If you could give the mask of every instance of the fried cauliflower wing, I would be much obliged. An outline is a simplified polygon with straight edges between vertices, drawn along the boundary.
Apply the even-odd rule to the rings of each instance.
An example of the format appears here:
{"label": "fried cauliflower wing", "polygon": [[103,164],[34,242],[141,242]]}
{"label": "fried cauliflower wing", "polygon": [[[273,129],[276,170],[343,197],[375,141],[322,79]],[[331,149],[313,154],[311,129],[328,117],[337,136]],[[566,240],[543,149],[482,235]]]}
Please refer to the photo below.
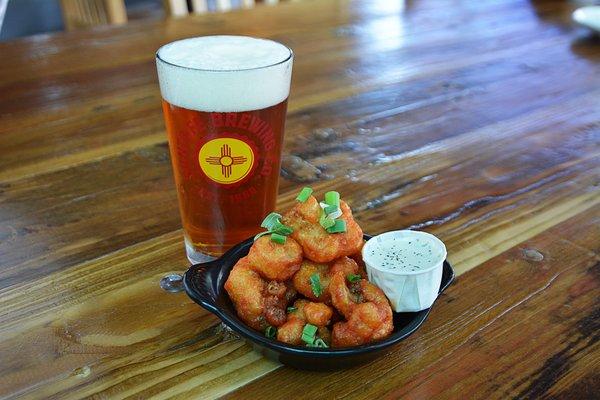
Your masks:
{"label": "fried cauliflower wing", "polygon": [[303,330],[306,323],[304,320],[297,318],[291,318],[284,324],[278,328],[277,333],[277,339],[278,341],[294,345],[302,345],[302,339],[301,339]]}
{"label": "fried cauliflower wing", "polygon": [[357,253],[363,245],[363,234],[361,229],[354,219],[350,208],[344,201],[340,201],[341,217],[346,223],[347,232],[330,234],[318,223],[321,213],[321,207],[314,196],[310,196],[305,202],[296,204],[290,211],[283,216],[282,222],[295,229],[291,235],[302,247],[305,257],[317,263],[327,263],[344,256],[348,256]]}
{"label": "fried cauliflower wing", "polygon": [[[302,333],[304,326],[308,323],[319,327],[319,336],[328,344],[331,337],[329,331],[326,327],[330,322],[334,312],[332,308],[322,303],[312,302],[303,299],[295,300],[294,307],[296,309],[288,314],[288,318],[286,323],[279,327],[277,334],[277,339],[283,342],[297,345],[302,344]],[[325,337],[321,336],[321,332]]]}
{"label": "fried cauliflower wing", "polygon": [[262,236],[254,242],[247,257],[249,262],[253,269],[266,279],[281,281],[285,281],[291,278],[299,269],[303,258],[303,254],[301,246],[293,239],[288,237],[284,244],[279,244],[274,242],[267,236]]}
{"label": "fried cauliflower wing", "polygon": [[265,305],[263,293],[266,287],[266,282],[250,266],[246,256],[238,261],[231,271],[227,280],[224,286],[228,294],[234,305],[239,317],[253,329],[262,330],[267,326],[263,315]]}
{"label": "fried cauliflower wing", "polygon": [[[361,270],[354,260],[348,257],[342,257],[329,264],[316,263],[306,259],[302,263],[300,268],[293,278],[293,286],[303,296],[311,300],[330,304],[331,298],[328,288],[331,276],[337,272],[340,272],[346,276],[350,274],[362,274]],[[312,290],[311,278],[314,274],[318,275],[323,294],[317,297]]]}
{"label": "fried cauliflower wing", "polygon": [[251,327],[257,330],[264,330],[268,325],[277,326],[283,325],[287,321],[286,310],[287,305],[295,296],[296,292],[291,285],[273,280],[269,281],[264,280],[253,268],[247,256],[238,261],[232,270],[224,286],[235,307],[239,317]]}
{"label": "fried cauliflower wing", "polygon": [[340,271],[332,277],[329,287],[332,303],[339,312],[345,317],[347,321],[334,323],[332,334],[332,347],[342,347],[359,345],[379,340],[388,336],[393,330],[393,316],[390,304],[382,290],[365,279],[347,286],[347,278]]}
{"label": "fried cauliflower wing", "polygon": [[[302,263],[298,271],[293,277],[292,281],[295,289],[302,295],[310,300],[328,303],[330,302],[329,292],[327,290],[330,278],[328,273],[330,268],[328,264],[321,264],[305,259]],[[323,289],[321,295],[317,297],[313,292],[310,278],[316,273]]]}
{"label": "fried cauliflower wing", "polygon": [[[354,219],[350,208],[343,200],[339,203],[341,214],[338,218],[346,222],[346,232],[330,233],[319,224],[323,211],[315,196],[309,196],[304,202],[300,201],[278,221],[294,229],[282,244],[273,242],[269,236],[262,236],[254,241],[247,256],[240,259],[231,271],[225,285],[225,289],[233,303],[239,317],[250,327],[271,337],[272,327],[276,327],[276,340],[293,345],[323,346],[321,340],[331,347],[349,347],[373,342],[389,336],[393,330],[393,314],[389,301],[382,290],[367,280],[361,250],[364,245],[363,232]],[[277,224],[272,224],[274,232],[290,233]],[[303,338],[303,332],[310,332],[310,338]],[[311,335],[316,327],[316,338]],[[293,302],[293,308],[287,308]],[[315,326],[307,328],[308,324]]]}

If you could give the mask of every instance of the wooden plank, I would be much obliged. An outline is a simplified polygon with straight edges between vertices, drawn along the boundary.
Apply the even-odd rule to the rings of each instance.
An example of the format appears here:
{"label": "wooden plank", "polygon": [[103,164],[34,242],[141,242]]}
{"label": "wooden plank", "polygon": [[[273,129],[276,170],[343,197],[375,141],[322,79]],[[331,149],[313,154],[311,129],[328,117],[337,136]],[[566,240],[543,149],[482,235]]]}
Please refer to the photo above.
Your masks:
{"label": "wooden plank", "polygon": [[[62,111],[51,117],[44,113],[25,119],[9,119],[0,131],[0,139],[8,153],[2,160],[3,168],[0,172],[0,179],[6,182],[43,171],[55,170],[130,151],[140,146],[164,142],[162,117],[156,105],[160,98],[155,88],[140,87],[141,81],[137,70],[129,68],[121,79],[111,79],[109,85],[104,83],[109,76],[114,77],[116,71],[110,71],[90,77],[86,89],[73,87],[73,92],[80,96],[85,93],[93,94],[98,87],[121,95],[110,100],[97,97],[92,104],[81,103],[71,112]],[[561,49],[551,67],[539,67],[535,73],[523,72],[523,65],[535,62],[532,56],[522,58],[517,61],[502,62],[499,66],[483,70],[478,66],[462,69],[442,78],[434,77],[396,84],[381,90],[340,102],[338,106],[328,106],[303,110],[301,115],[305,120],[296,126],[293,119],[288,126],[288,138],[298,135],[306,136],[306,132],[299,132],[295,127],[305,128],[307,113],[319,115],[311,121],[322,121],[323,127],[340,128],[335,125],[327,125],[332,116],[345,125],[349,123],[348,118],[356,119],[356,114],[352,115],[352,110],[360,110],[369,107],[369,114],[386,111],[391,116],[389,105],[393,103],[398,115],[420,104],[418,100],[428,99],[434,105],[441,102],[492,90],[497,86],[493,93],[507,98],[493,98],[492,101],[511,101],[516,88],[523,88],[519,95],[530,96],[537,91],[526,90],[541,85],[537,80],[562,73],[554,66],[566,62],[574,62],[572,55]],[[589,89],[589,83],[585,78],[591,71],[589,65],[574,63],[568,75],[573,81],[557,80],[556,87],[541,88],[541,93],[563,89],[563,95],[582,88]],[[531,101],[546,102],[558,101],[562,99],[535,95]],[[522,106],[511,106],[502,111],[492,106],[488,112],[512,112]],[[356,129],[373,127],[374,117],[369,116],[371,124],[354,124]],[[505,80],[512,73],[521,73],[515,80]],[[147,74],[154,75],[154,65],[148,65]],[[63,138],[57,147],[56,136]],[[499,79],[508,87],[503,87],[501,83],[493,84]],[[377,102],[377,109],[373,110],[373,102]],[[26,136],[23,131],[31,132]]]}
{"label": "wooden plank", "polygon": [[[0,180],[14,179],[36,173],[40,170],[64,168],[90,159],[115,155],[118,150],[127,151],[136,147],[142,140],[148,145],[163,141],[165,137],[160,135],[160,110],[156,106],[158,94],[153,61],[148,59],[156,47],[150,49],[148,45],[135,43],[135,49],[147,48],[147,61],[118,67],[113,63],[110,68],[98,68],[89,72],[36,80],[29,82],[18,81],[3,88],[7,94],[5,103],[0,106],[5,112],[5,129],[0,135],[2,146],[18,149],[3,159]],[[462,43],[471,35],[460,29],[450,35],[430,35],[431,39],[413,39],[411,43],[397,43],[381,54],[381,49],[371,45],[373,54],[354,51],[358,43],[343,36],[347,44],[333,51],[326,48],[319,54],[327,54],[329,58],[323,59],[304,53],[299,47],[293,92],[290,110],[301,109],[336,100],[400,80],[422,79],[443,72],[450,72],[458,68],[502,59],[509,55],[520,62],[520,56],[533,52],[536,46],[558,46],[552,39],[560,33],[555,30],[546,28],[547,39],[537,42],[544,36],[537,27],[527,24],[527,37],[521,37],[513,31],[507,31],[504,39],[497,41],[499,47],[490,46],[490,37],[479,35],[473,43],[465,47],[457,47],[455,43]],[[136,130],[132,138],[133,124],[100,130],[104,123],[125,119],[130,115],[145,115],[148,121],[136,121]],[[96,127],[92,150],[88,139],[91,134],[81,135],[81,129],[91,125]],[[437,54],[438,61],[431,57],[425,61],[421,56],[424,45],[428,44],[431,40],[430,54]],[[42,109],[47,112],[30,117],[21,113],[23,109]],[[37,144],[35,153],[22,145],[24,136]],[[521,52],[515,47],[508,52],[500,50],[511,43],[526,43]],[[415,65],[405,62],[400,66],[388,61],[394,58],[413,61]],[[328,40],[320,40],[323,44],[339,39],[327,30]],[[65,139],[56,147],[56,134]],[[466,48],[475,56],[463,57]],[[57,132],[52,135],[44,134],[47,129]],[[90,64],[90,54],[86,54],[86,65]],[[381,57],[388,57],[387,63],[379,61]],[[77,122],[72,121],[72,115],[78,115]],[[105,138],[98,147],[98,137]],[[448,36],[453,37],[452,41],[441,39]],[[447,59],[460,60],[448,64]],[[528,38],[536,34],[534,42]],[[562,61],[556,60],[554,65],[560,65]],[[113,48],[121,43],[110,43]],[[570,52],[565,56],[574,59]],[[483,53],[477,50],[483,46]],[[315,71],[322,71],[315,77]],[[371,71],[378,71],[374,77]],[[564,49],[560,58],[565,57]]]}
{"label": "wooden plank", "polygon": [[[109,159],[5,187],[2,194],[4,208],[12,210],[12,218],[3,218],[1,231],[6,239],[0,247],[3,263],[1,287],[30,277],[30,273],[40,273],[40,261],[49,271],[74,264],[84,254],[91,257],[179,228],[177,204],[169,170],[168,152],[165,145],[128,153],[117,159]],[[363,161],[355,148],[350,148],[350,153],[334,151],[329,163],[344,171],[344,159],[352,162],[346,168],[356,168],[349,182],[345,173],[331,180],[323,180],[312,184],[318,190],[335,187],[351,201],[361,222],[363,210],[374,216],[363,221],[371,232],[381,228],[369,225],[380,217],[382,211],[373,212],[373,204],[389,202],[392,207],[405,208],[408,200],[431,196],[428,178],[448,168],[459,167],[464,175],[458,179],[470,179],[483,187],[468,197],[468,192],[459,193],[452,202],[441,196],[433,202],[441,206],[432,208],[430,203],[415,211],[416,221],[401,215],[387,220],[388,226],[407,226],[436,218],[422,210],[435,210],[439,214],[451,213],[498,185],[498,181],[485,176],[471,177],[471,171],[488,170],[493,174],[512,174],[523,179],[514,187],[515,181],[507,181],[509,192],[535,183],[544,169],[593,156],[599,150],[589,139],[598,129],[594,124],[598,113],[589,113],[587,105],[593,104],[596,94],[574,98],[570,103],[563,103],[458,136],[447,138],[431,146],[432,137],[425,135],[417,147],[400,147],[399,151],[386,159],[376,152],[360,168],[354,163]],[[545,150],[533,153],[526,144],[549,143],[562,150],[561,157],[551,159]],[[282,184],[283,206],[293,198],[297,183]],[[405,182],[423,180],[412,189],[414,196],[398,198],[406,193]],[[517,160],[527,157],[531,160],[520,169],[503,171],[503,164],[519,167]],[[581,131],[584,136],[579,140],[573,140],[567,133],[571,131]],[[498,148],[502,149],[509,160],[494,160]],[[452,176],[434,179],[439,189]],[[110,208],[112,219],[97,211]],[[116,177],[112,168],[116,168],[121,172]],[[87,230],[90,225],[98,227],[93,231]],[[316,146],[327,146],[320,142],[316,142]],[[469,161],[466,169],[460,165]],[[306,144],[298,144],[306,150]],[[479,155],[473,162],[473,154]]]}
{"label": "wooden plank", "polygon": [[[498,197],[503,198],[502,202],[491,202],[475,212],[471,211],[453,219],[448,219],[448,225],[440,224],[436,229],[436,233],[446,241],[449,246],[456,250],[449,254],[458,272],[466,271],[528,238],[574,215],[585,212],[600,202],[598,191],[589,191],[599,173],[598,167],[592,168],[584,164],[574,171],[581,169],[588,170],[587,176],[575,177],[563,173],[553,180],[543,179],[524,190],[519,190]],[[178,231],[158,238],[164,243],[163,251],[167,253],[172,261],[166,263],[183,270],[187,265],[181,250],[181,233]],[[29,280],[5,289],[0,293],[6,299],[10,299],[9,293],[21,294],[30,285],[36,285],[36,280]],[[522,215],[535,214],[536,216],[532,222],[524,224]],[[371,223],[375,231],[386,225],[386,221]],[[10,325],[10,321],[4,319],[4,327],[11,330],[17,327]],[[35,304],[31,302],[28,306],[30,315]],[[151,239],[149,243],[154,250],[156,240]],[[45,273],[50,275],[50,280],[55,281],[50,269]],[[62,296],[61,292],[56,292],[56,302]],[[39,309],[44,311],[47,304],[42,304]],[[122,260],[122,256],[116,261],[111,261],[117,264]],[[497,237],[502,237],[501,242],[493,239]],[[542,227],[538,226],[537,220],[542,222]],[[478,238],[472,238],[476,233]]]}
{"label": "wooden plank", "polygon": [[[253,354],[249,347],[216,328],[216,318],[197,307],[183,295],[169,295],[160,290],[157,283],[177,258],[179,234],[169,234],[110,255],[2,292],[0,298],[0,354],[5,361],[0,368],[0,395],[20,394],[25,398],[79,398],[93,395],[112,398],[137,397],[196,396],[206,391],[208,397],[224,394],[279,367]],[[487,263],[465,275],[443,296],[431,318],[415,336],[378,361],[351,371],[353,378],[350,383],[345,372],[318,374],[281,369],[242,389],[238,395],[262,398],[270,390],[272,396],[282,398],[297,390],[308,398],[333,389],[340,394],[381,394],[428,376],[439,390],[450,390],[457,379],[439,381],[422,370],[442,373],[450,370],[457,374],[471,374],[474,368],[446,368],[444,364],[460,360],[469,367],[473,350],[485,354],[478,362],[491,362],[489,369],[502,370],[505,362],[515,363],[526,370],[516,376],[536,375],[536,369],[563,348],[559,344],[576,332],[577,322],[598,298],[597,270],[600,209],[596,206],[506,252],[498,253]],[[517,363],[518,358],[494,362],[483,344],[489,343],[495,350],[499,332],[506,337],[499,350],[506,352],[528,337],[537,337],[535,362]],[[580,350],[570,359],[574,364],[596,348],[581,342],[566,352]],[[520,327],[523,312],[531,319],[531,308],[540,310],[535,314],[539,325],[528,330]],[[531,260],[524,249],[534,250],[544,255],[543,263]],[[556,324],[552,317],[565,303],[572,307],[561,312],[561,324]],[[450,244],[450,254],[461,253],[461,247]],[[527,381],[512,389],[526,393]],[[276,391],[272,392],[273,382],[286,382]],[[373,368],[390,373],[373,376]],[[544,329],[549,330],[546,335],[538,336]],[[20,348],[18,360],[14,348]],[[482,394],[490,387],[480,387]]]}
{"label": "wooden plank", "polygon": [[[474,104],[464,104],[463,107],[477,107],[482,98],[480,94],[490,94],[490,107],[480,107],[469,116],[474,119],[494,118],[483,114],[514,113],[538,103],[546,104],[561,101],[568,93],[590,89],[587,77],[594,69],[584,63],[575,63],[571,54],[561,49],[552,63],[538,67],[533,55],[514,61],[506,61],[482,70],[480,66],[461,69],[443,77],[436,77],[400,83],[319,108],[312,108],[293,113],[288,124],[287,138],[306,142],[306,129],[325,128],[338,130],[345,135],[335,139],[352,141],[355,137],[348,137],[348,125],[360,133],[367,129],[382,128],[376,124],[382,120],[391,125],[406,121],[407,112],[420,108],[425,112],[436,109],[439,116],[441,102],[452,108],[443,111],[457,110],[456,101],[464,97],[474,97]],[[10,120],[0,129],[4,147],[8,153],[2,160],[3,166],[0,178],[6,182],[43,171],[55,170],[130,151],[141,146],[164,142],[162,117],[156,106],[159,96],[155,89],[140,91],[136,70],[130,69],[122,80],[111,80],[111,85],[102,84],[107,77],[114,75],[115,70],[89,79],[97,84],[88,85],[87,92],[93,93],[96,87],[106,87],[113,92],[121,91],[122,95],[107,103],[99,97],[93,104],[80,105],[72,113],[63,111],[50,119],[46,113],[36,114],[32,118]],[[565,75],[565,79],[558,79],[538,90],[532,90],[541,86],[540,80]],[[566,74],[555,66],[565,62],[573,62],[573,66]],[[492,105],[514,103],[516,95],[528,101],[500,108]],[[448,125],[448,120],[438,119],[439,126]],[[535,70],[523,73],[524,64]],[[557,91],[562,91],[560,98],[549,95]],[[148,74],[154,73],[154,66],[149,66]],[[418,139],[423,134],[419,132],[411,136]],[[299,153],[298,145],[289,152]],[[58,148],[56,141],[57,136],[62,138]],[[113,86],[115,82],[123,82],[128,84]],[[329,145],[321,141],[314,142],[322,146]],[[439,134],[438,127],[430,131]],[[23,131],[32,132],[26,136]],[[309,113],[314,117],[307,119]],[[513,74],[519,74],[511,80]],[[77,90],[79,96],[83,90]]]}
{"label": "wooden plank", "polygon": [[[599,116],[586,110],[597,94],[579,96],[569,102],[546,108],[430,144],[430,137],[423,137],[427,146],[410,149],[370,167],[355,171],[351,180],[341,174],[336,178],[313,183],[313,187],[320,192],[333,188],[341,192],[354,207],[357,217],[369,232],[415,224],[434,225],[454,220],[443,216],[471,212],[489,204],[494,208],[500,200],[516,201],[517,196],[542,188],[570,189],[560,187],[562,181],[587,175],[581,169],[595,170],[594,157],[598,156],[598,145],[591,139],[599,132],[595,122]],[[110,159],[30,180],[4,188],[2,195],[4,209],[11,210],[12,217],[4,218],[0,230],[5,239],[0,246],[0,255],[3,260],[0,287],[6,286],[75,264],[100,255],[178,228],[179,224],[175,191],[172,187],[167,149],[164,145],[129,153],[115,160]],[[285,207],[293,200],[298,185],[294,183],[283,183],[280,206]],[[594,182],[585,182],[571,193],[584,192],[594,188]],[[549,143],[561,149],[557,156],[539,144]],[[342,169],[345,159],[356,159],[355,155],[342,154],[336,161]],[[476,201],[489,193],[497,197],[497,201]],[[465,180],[472,181],[473,189],[464,189],[460,183]],[[500,147],[506,155],[499,159],[493,158]],[[110,218],[97,210],[111,209]],[[473,171],[485,171],[484,175],[473,175]],[[568,132],[581,132],[575,136],[569,136]],[[388,212],[395,216],[381,218]],[[457,193],[447,192],[452,186]],[[116,177],[113,170],[121,171]]]}
{"label": "wooden plank", "polygon": [[[301,32],[329,32],[330,40],[343,39],[348,25],[370,23],[381,18],[390,18],[390,14],[399,14],[404,10],[398,5],[381,10],[373,6],[373,2],[362,2],[325,0],[312,2],[308,5],[284,3],[279,8],[259,7],[244,13],[249,18],[240,18],[237,13],[230,14],[206,15],[167,22],[151,21],[133,26],[120,27],[109,31],[81,32],[68,35],[54,35],[50,38],[22,39],[0,44],[0,48],[6,56],[6,62],[0,65],[0,83],[30,79],[42,75],[47,77],[93,69],[131,64],[138,60],[150,61],[158,45],[188,36],[206,34],[248,34],[277,36],[288,33]],[[447,30],[453,27],[449,20],[459,17],[468,11],[472,17],[484,16],[493,11],[497,16],[509,18],[516,15],[536,23],[529,12],[521,12],[516,6],[524,4],[523,0],[508,1],[491,1],[482,6],[456,5],[447,8],[442,15],[435,15],[437,24],[425,25],[420,22],[433,17],[428,12],[442,7],[445,3],[435,2],[424,3],[415,9],[414,28],[407,33],[417,35],[432,30]],[[331,32],[334,27],[344,27],[342,31],[332,37]],[[356,44],[373,42],[373,37],[365,37]],[[542,9],[556,9],[556,5],[545,4]],[[304,40],[298,40],[298,45],[309,47],[314,43],[303,44]],[[154,46],[149,53],[147,49],[148,44]],[[313,51],[317,54],[321,48],[317,46]],[[55,48],[48,49],[50,41]],[[479,19],[479,23],[484,23],[486,19]],[[65,55],[71,62],[65,63]],[[110,61],[105,58],[112,55]],[[123,52],[113,49],[128,50]]]}

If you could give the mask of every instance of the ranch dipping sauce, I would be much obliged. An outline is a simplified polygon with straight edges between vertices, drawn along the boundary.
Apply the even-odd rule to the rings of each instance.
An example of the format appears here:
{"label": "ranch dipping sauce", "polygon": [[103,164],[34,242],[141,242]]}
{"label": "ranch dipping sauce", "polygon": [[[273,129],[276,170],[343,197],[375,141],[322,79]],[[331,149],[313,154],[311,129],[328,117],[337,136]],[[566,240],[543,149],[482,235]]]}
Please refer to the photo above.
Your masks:
{"label": "ranch dipping sauce", "polygon": [[397,312],[413,312],[429,308],[437,297],[442,277],[443,263],[446,257],[446,248],[442,241],[433,235],[425,232],[405,230],[387,232],[370,239],[363,248],[362,253],[365,262],[369,280],[381,288],[390,300],[393,309]]}
{"label": "ranch dipping sauce", "polygon": [[386,239],[381,236],[377,236],[379,242],[377,246],[371,246],[368,254],[369,260],[383,270],[395,270],[403,272],[419,272],[430,267],[438,262],[443,253],[443,249],[436,243],[432,245],[431,240],[412,235],[402,236],[392,236]]}

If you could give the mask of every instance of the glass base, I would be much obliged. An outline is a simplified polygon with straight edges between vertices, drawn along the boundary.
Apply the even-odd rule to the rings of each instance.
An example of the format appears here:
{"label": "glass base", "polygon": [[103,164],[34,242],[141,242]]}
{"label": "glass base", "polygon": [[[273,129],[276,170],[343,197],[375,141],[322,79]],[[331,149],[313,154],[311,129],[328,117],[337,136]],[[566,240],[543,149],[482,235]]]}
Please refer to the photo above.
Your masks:
{"label": "glass base", "polygon": [[187,257],[191,264],[198,264],[208,262],[213,260],[218,258],[201,252],[196,249],[191,242],[190,243],[186,237],[185,240],[185,248]]}

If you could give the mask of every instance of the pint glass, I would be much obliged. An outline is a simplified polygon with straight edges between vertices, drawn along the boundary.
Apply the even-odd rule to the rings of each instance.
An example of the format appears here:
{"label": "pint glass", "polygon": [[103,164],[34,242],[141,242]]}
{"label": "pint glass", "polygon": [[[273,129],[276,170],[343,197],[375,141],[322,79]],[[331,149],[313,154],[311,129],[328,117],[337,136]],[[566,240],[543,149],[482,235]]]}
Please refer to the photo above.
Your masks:
{"label": "pint glass", "polygon": [[234,244],[257,233],[264,217],[275,208],[285,119],[293,59],[293,52],[282,44],[269,40],[238,36],[208,36],[180,40],[161,47],[156,54],[156,60],[165,122],[168,135],[171,158],[185,238],[186,253],[191,263],[202,262],[219,255]]}

